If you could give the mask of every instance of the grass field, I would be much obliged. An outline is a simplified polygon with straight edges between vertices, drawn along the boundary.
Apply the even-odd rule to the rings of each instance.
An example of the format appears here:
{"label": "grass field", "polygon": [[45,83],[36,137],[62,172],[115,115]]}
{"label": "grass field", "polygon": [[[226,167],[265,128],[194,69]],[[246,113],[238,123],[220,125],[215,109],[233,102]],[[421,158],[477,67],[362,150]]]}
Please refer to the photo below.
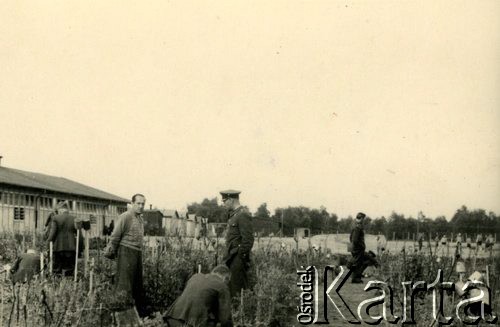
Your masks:
{"label": "grass field", "polygon": [[[252,290],[244,292],[242,298],[234,299],[233,318],[236,326],[300,326],[296,319],[300,290],[298,286],[297,270],[302,266],[315,265],[321,270],[325,265],[342,266],[349,258],[346,249],[348,235],[320,235],[296,241],[292,238],[257,238],[253,250],[251,271]],[[2,326],[105,326],[112,325],[112,313],[120,299],[113,298],[111,281],[114,270],[114,262],[102,257],[101,249],[95,242],[89,256],[95,260],[95,266],[84,276],[82,258],[77,283],[71,278],[59,278],[47,275],[25,284],[15,290],[4,274],[0,277],[2,288],[0,312]],[[207,272],[221,261],[224,248],[223,240],[211,239],[198,240],[179,237],[167,238],[147,238],[144,253],[144,280],[146,295],[152,318],[142,321],[146,326],[162,326],[161,315],[181,292],[190,276],[198,271]],[[444,271],[445,281],[455,281],[459,278],[456,272],[456,261],[452,255],[437,256],[434,246],[430,252],[427,244],[420,253],[410,249],[412,242],[387,242],[387,250],[379,258],[381,265],[379,269],[368,268],[366,272],[371,276],[365,278],[365,283],[371,280],[381,280],[394,288],[396,308],[402,303],[402,282],[422,280],[431,283],[435,279],[438,268]],[[463,251],[467,277],[476,270],[483,272],[488,268],[493,308],[497,309],[500,305],[500,282],[498,250],[498,244],[493,252]],[[355,308],[362,301],[373,297],[374,293],[364,291],[365,284],[354,284],[346,283],[340,292],[348,304]],[[428,293],[417,299],[416,321],[418,326],[430,326],[432,322],[432,295]],[[2,235],[0,247],[3,263],[11,262],[21,244],[13,235]],[[329,326],[349,326],[335,310],[328,310]],[[451,312],[461,297],[447,296],[445,303],[446,312]],[[367,250],[376,250],[375,236],[366,235]],[[454,248],[451,244],[444,252],[454,253]],[[452,326],[462,326],[456,320]],[[90,271],[93,277],[91,288]],[[324,304],[321,296],[319,305]]]}

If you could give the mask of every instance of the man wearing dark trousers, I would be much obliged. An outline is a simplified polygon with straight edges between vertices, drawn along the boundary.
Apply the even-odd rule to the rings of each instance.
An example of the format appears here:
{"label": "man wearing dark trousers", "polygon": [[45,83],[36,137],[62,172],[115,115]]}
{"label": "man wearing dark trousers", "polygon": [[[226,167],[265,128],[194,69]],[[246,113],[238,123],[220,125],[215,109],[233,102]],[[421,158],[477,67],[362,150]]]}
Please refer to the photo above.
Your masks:
{"label": "man wearing dark trousers", "polygon": [[233,326],[231,318],[231,299],[229,289],[227,284],[230,279],[230,272],[228,267],[224,265],[219,265],[213,269],[210,274],[196,274],[190,278],[182,294],[169,309],[164,317],[164,320],[168,327],[190,326],[195,327],[216,327],[214,326],[228,327]]}
{"label": "man wearing dark trousers", "polygon": [[[58,214],[53,217],[50,224],[50,230],[47,242],[53,242],[54,269],[53,271],[57,274],[61,274],[64,276],[70,276],[73,274],[74,270],[76,255],[76,239],[77,231],[75,223],[75,217],[69,214],[69,205],[66,201],[58,203],[57,210]],[[84,244],[79,239],[80,245]]]}
{"label": "man wearing dark trousers", "polygon": [[363,212],[359,212],[356,217],[355,225],[350,235],[350,240],[352,247],[351,251],[352,255],[352,258],[347,267],[352,271],[352,283],[363,283],[362,278],[363,271],[369,266],[373,265],[378,268],[378,262],[377,262],[373,253],[365,253],[366,246],[365,245],[363,225],[364,223],[364,219],[366,216]]}
{"label": "man wearing dark trousers", "polygon": [[229,210],[226,240],[226,253],[224,261],[231,271],[231,278],[229,286],[230,292],[232,297],[239,295],[242,289],[247,289],[249,285],[248,280],[248,271],[250,264],[250,254],[254,242],[253,229],[251,217],[241,206],[239,200],[240,191],[230,190],[225,191],[221,191],[222,199],[224,206]]}
{"label": "man wearing dark trousers", "polygon": [[146,200],[143,194],[135,194],[132,198],[132,204],[129,210],[120,215],[104,254],[108,258],[112,259],[117,258],[117,269],[114,282],[115,292],[115,299],[122,307],[116,309],[127,309],[134,305],[136,306],[138,313],[142,316],[146,315],[143,290],[143,277],[142,254],[144,227],[142,215]]}

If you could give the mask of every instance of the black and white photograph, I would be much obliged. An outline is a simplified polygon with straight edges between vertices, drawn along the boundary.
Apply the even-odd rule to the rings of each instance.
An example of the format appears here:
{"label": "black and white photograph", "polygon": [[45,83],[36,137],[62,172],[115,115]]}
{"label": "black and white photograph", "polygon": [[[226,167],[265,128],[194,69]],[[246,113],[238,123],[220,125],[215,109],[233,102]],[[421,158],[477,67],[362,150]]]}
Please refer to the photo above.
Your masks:
{"label": "black and white photograph", "polygon": [[221,1],[166,0],[138,1],[95,0],[13,1],[0,1],[0,327],[114,326],[217,327],[379,326],[499,326],[500,304],[500,1],[293,0]]}

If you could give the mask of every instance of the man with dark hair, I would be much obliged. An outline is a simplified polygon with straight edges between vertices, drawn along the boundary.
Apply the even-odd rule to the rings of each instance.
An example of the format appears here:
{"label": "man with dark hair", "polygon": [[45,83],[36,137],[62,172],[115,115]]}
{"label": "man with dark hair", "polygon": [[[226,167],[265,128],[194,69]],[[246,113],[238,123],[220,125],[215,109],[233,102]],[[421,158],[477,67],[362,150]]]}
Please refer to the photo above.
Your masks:
{"label": "man with dark hair", "polygon": [[373,265],[378,268],[378,263],[375,258],[374,254],[370,252],[369,254],[365,252],[366,248],[364,237],[363,223],[366,216],[363,212],[359,212],[356,217],[355,225],[350,235],[351,248],[352,258],[347,266],[352,272],[352,283],[363,283],[362,279],[363,272],[368,266]]}
{"label": "man with dark hair", "polygon": [[227,284],[230,279],[230,271],[228,267],[224,265],[219,265],[213,269],[210,274],[203,274],[199,273],[192,276],[189,280],[181,296],[177,299],[164,316],[164,320],[168,327],[186,326],[193,327],[201,327],[222,326],[220,327],[232,326],[231,313],[231,299],[229,289]]}
{"label": "man with dark hair", "polygon": [[125,308],[119,309],[126,309],[135,304],[138,312],[141,316],[145,316],[145,305],[143,299],[143,279],[142,252],[144,229],[144,224],[142,216],[146,200],[143,194],[137,194],[132,197],[132,204],[129,210],[120,215],[104,254],[108,258],[112,259],[117,258],[117,270],[114,281],[116,294],[116,299],[123,300]]}
{"label": "man with dark hair", "polygon": [[[69,213],[69,205],[65,200],[57,204],[57,210],[58,214],[53,217],[50,224],[49,234],[47,240],[48,243],[53,242],[54,272],[66,276],[71,276],[74,270],[76,255],[76,239],[77,229],[75,223],[75,217]],[[82,239],[79,239],[80,245],[83,245]]]}
{"label": "man with dark hair", "polygon": [[146,197],[142,194],[138,193],[133,195],[131,201],[132,199],[132,203],[133,203],[135,202],[137,197],[141,197],[144,198]]}
{"label": "man with dark hair", "polygon": [[239,295],[242,289],[248,289],[248,269],[250,265],[250,253],[254,243],[253,228],[251,220],[251,216],[245,213],[239,201],[239,197],[240,191],[230,190],[220,192],[223,204],[229,210],[226,238],[226,253],[224,261],[229,268],[232,276],[229,286],[232,297]]}

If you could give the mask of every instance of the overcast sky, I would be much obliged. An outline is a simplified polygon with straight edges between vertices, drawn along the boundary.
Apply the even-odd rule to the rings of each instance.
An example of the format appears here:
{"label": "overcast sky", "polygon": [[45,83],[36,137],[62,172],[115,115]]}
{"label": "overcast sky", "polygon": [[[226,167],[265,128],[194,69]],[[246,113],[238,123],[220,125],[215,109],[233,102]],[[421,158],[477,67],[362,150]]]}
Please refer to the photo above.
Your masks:
{"label": "overcast sky", "polygon": [[145,192],[148,202],[159,207],[183,209],[187,203],[217,196],[220,189],[233,188],[242,190],[241,201],[253,210],[264,201],[271,208],[290,205],[323,206],[343,217],[361,210],[373,217],[397,212],[415,216],[420,209],[429,216],[445,215],[449,218],[462,204],[500,213],[500,1],[429,1],[412,3],[399,1],[263,1],[239,2],[140,1],[64,1],[1,1],[0,6],[0,150],[3,166],[66,177],[127,198],[136,192]]}

